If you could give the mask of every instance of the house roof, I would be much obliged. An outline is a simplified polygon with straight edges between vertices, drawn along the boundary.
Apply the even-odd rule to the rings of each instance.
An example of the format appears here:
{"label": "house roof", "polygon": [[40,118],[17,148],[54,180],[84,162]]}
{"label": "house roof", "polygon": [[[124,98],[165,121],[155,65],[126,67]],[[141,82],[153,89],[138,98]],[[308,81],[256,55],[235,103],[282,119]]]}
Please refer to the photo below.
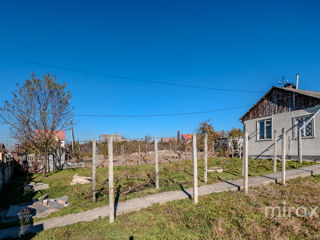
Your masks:
{"label": "house roof", "polygon": [[[63,141],[67,140],[66,139],[65,131],[61,130],[57,131],[55,131],[55,136],[59,139],[57,140]],[[40,132],[40,133],[44,131],[45,130],[35,130],[34,132],[35,138],[39,132]],[[48,133],[50,132],[49,130]]]}
{"label": "house roof", "polygon": [[65,131],[61,130],[60,131],[56,131],[55,134],[56,137],[61,141],[65,141],[66,139]]}
{"label": "house roof", "polygon": [[193,134],[182,134],[181,136],[186,140],[192,140],[192,138]]}
{"label": "house roof", "polygon": [[320,99],[320,92],[318,91],[311,91],[298,89],[287,87],[289,88],[279,87],[273,86],[268,92],[253,105],[240,119],[242,121],[245,116],[250,112],[261,102],[275,89],[278,89],[299,94],[315,98]]}
{"label": "house roof", "polygon": [[303,90],[291,88],[286,88],[274,87],[280,89],[287,91],[296,93],[308,96],[320,99],[320,92],[318,91],[313,91]]}

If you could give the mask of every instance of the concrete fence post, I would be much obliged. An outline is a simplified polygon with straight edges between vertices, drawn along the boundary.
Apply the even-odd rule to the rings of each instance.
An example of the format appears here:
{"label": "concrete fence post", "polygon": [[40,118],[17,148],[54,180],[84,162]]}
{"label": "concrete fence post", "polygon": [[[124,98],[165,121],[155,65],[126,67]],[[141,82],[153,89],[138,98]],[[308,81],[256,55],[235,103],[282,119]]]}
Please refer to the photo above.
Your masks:
{"label": "concrete fence post", "polygon": [[192,142],[192,148],[193,166],[193,199],[194,204],[197,204],[198,202],[198,176],[197,159],[197,146],[196,135],[193,135]]}
{"label": "concrete fence post", "polygon": [[207,183],[208,179],[207,181],[207,176],[208,160],[208,135],[209,134],[205,133],[204,140],[204,182]]}
{"label": "concrete fence post", "polygon": [[244,175],[243,177],[244,191],[246,195],[248,192],[248,134],[246,124],[244,127],[244,142],[243,159],[243,169]]}
{"label": "concrete fence post", "polygon": [[277,132],[278,131],[274,130],[274,150],[273,165],[273,171],[276,172],[277,170],[277,134],[276,136]]}
{"label": "concrete fence post", "polygon": [[96,140],[92,140],[92,186],[93,202],[97,201],[96,200]]}
{"label": "concrete fence post", "polygon": [[154,139],[154,146],[155,156],[154,154],[155,158],[155,181],[156,189],[159,189],[159,175],[158,160],[158,141],[156,136]]}
{"label": "concrete fence post", "polygon": [[301,129],[300,131],[298,127],[297,135],[298,133],[298,151],[299,163],[302,163],[303,162],[302,155],[302,138]]}
{"label": "concrete fence post", "polygon": [[282,130],[282,185],[285,185],[286,183],[286,130],[284,127]]}
{"label": "concrete fence post", "polygon": [[112,134],[108,139],[108,164],[109,162],[108,170],[109,188],[109,207],[110,219],[110,223],[113,223],[114,221],[115,214],[114,207],[114,186],[113,166],[113,139]]}

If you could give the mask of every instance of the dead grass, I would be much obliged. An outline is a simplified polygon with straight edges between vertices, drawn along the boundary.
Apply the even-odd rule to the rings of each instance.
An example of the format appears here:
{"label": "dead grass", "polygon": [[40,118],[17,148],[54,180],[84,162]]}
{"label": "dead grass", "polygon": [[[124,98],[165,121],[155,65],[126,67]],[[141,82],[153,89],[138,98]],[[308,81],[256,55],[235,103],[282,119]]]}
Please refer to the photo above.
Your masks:
{"label": "dead grass", "polygon": [[[286,201],[287,206],[320,206],[320,176],[313,177],[301,178],[290,180],[286,187],[276,184],[272,184],[255,188],[251,188],[247,196],[240,192],[231,192],[214,194],[200,197],[198,205],[194,205],[190,199],[176,201],[161,205],[155,205],[146,209],[117,217],[116,222],[110,226],[107,219],[101,219],[88,223],[80,223],[60,228],[45,231],[38,234],[34,239],[128,239],[132,237],[136,239],[253,239],[320,239],[320,223],[319,218],[301,218],[293,214],[291,217],[265,217],[265,206],[277,206]],[[316,212],[320,214],[320,210]]]}

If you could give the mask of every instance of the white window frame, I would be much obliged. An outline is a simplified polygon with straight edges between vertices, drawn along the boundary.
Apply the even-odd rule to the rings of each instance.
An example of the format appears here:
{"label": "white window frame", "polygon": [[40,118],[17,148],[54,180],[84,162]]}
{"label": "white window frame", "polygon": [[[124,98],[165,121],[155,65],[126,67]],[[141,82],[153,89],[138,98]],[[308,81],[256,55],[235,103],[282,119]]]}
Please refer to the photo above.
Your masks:
{"label": "white window frame", "polygon": [[[271,141],[273,138],[273,118],[265,118],[267,119],[263,119],[257,120],[257,140],[260,141]],[[266,125],[267,127],[266,122],[269,121],[271,122],[271,137],[269,138],[265,137],[267,136]],[[264,138],[260,138],[260,122],[264,122],[264,136],[265,136]]]}
{"label": "white window frame", "polygon": [[[298,123],[297,119],[305,118],[304,119],[304,124],[307,121],[309,121],[305,119],[312,116],[312,115],[304,115],[302,116],[293,117],[292,119],[293,125],[293,139],[297,139],[298,135]],[[314,138],[315,136],[315,119],[313,118],[311,122],[312,128],[312,136],[305,136],[305,130],[306,126],[305,125],[302,129],[302,134],[301,138]]]}

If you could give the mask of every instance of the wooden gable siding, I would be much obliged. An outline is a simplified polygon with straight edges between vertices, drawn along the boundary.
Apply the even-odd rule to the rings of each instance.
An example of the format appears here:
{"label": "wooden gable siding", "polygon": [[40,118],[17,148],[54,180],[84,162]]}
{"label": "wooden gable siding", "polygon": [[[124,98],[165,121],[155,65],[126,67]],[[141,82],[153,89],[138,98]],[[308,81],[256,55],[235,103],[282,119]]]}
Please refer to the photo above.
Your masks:
{"label": "wooden gable siding", "polygon": [[280,113],[286,112],[303,109],[313,107],[320,104],[320,99],[296,93],[291,92],[276,88],[274,88],[269,94],[265,96],[262,100],[241,119],[242,121],[269,116]]}

